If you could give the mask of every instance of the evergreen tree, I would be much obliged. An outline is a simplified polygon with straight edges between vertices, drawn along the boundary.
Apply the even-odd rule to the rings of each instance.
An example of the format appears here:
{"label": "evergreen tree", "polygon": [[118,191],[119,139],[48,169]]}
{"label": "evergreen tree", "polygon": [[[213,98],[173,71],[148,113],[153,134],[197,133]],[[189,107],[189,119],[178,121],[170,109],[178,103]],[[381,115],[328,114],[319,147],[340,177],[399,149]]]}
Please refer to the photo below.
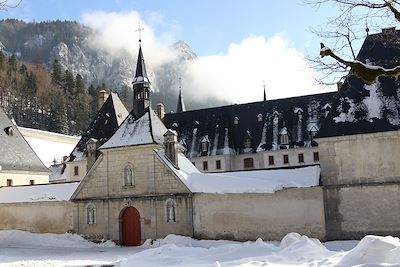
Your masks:
{"label": "evergreen tree", "polygon": [[58,85],[62,85],[63,79],[62,75],[62,71],[61,66],[58,60],[56,58],[53,62],[52,69],[52,82]]}
{"label": "evergreen tree", "polygon": [[69,132],[68,120],[66,110],[66,102],[65,98],[63,94],[59,92],[53,92],[50,98],[50,122],[48,128],[49,131],[66,134],[70,133]]}
{"label": "evergreen tree", "polygon": [[4,68],[4,66],[6,58],[3,52],[0,51],[0,70],[3,70]]}
{"label": "evergreen tree", "polygon": [[76,94],[79,98],[79,95],[83,94],[87,91],[86,90],[85,84],[82,77],[79,73],[77,75],[76,73],[75,84]]}
{"label": "evergreen tree", "polygon": [[66,94],[70,97],[72,97],[74,94],[75,83],[73,75],[69,70],[66,70],[63,78],[63,82],[62,86],[65,94]]}

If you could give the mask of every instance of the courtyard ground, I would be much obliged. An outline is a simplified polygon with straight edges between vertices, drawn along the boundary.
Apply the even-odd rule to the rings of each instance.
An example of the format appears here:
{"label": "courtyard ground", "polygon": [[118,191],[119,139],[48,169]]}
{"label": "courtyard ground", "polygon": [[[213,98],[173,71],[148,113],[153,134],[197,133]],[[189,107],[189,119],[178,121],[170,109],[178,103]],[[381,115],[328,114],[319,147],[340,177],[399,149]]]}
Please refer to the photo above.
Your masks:
{"label": "courtyard ground", "polygon": [[266,242],[261,240],[244,242],[197,240],[186,237],[170,235],[163,239],[151,242],[148,239],[142,247],[119,247],[110,241],[100,244],[95,244],[87,241],[77,235],[67,234],[58,235],[52,234],[36,234],[20,231],[0,231],[0,266],[209,266],[213,267],[226,266],[319,266],[400,266],[400,242],[398,238],[390,237],[367,236],[360,241],[335,241],[322,244],[317,240],[294,233],[289,234],[280,241]]}

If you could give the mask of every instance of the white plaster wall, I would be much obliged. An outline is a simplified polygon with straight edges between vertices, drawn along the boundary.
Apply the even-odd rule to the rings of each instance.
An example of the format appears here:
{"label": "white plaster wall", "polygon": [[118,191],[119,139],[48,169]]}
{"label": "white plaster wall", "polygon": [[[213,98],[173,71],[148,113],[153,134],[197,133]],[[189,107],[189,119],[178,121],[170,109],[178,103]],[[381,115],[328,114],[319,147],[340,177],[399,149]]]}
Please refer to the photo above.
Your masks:
{"label": "white plaster wall", "polygon": [[[251,153],[236,155],[227,155],[205,156],[190,158],[189,160],[195,163],[195,166],[202,172],[218,172],[233,171],[246,170],[244,167],[244,158],[253,158],[254,166],[252,169],[262,169],[300,166],[316,164],[320,162],[314,160],[314,152],[319,152],[318,147],[312,147],[310,148],[298,148],[288,149],[272,150],[255,153]],[[303,152],[304,158],[304,163],[298,163],[298,154]],[[283,155],[285,154],[289,155],[289,163],[287,164],[283,163]],[[269,161],[268,157],[271,155],[274,156],[274,165],[269,165]],[[216,169],[216,160],[221,160],[221,169]],[[203,170],[203,162],[208,161],[208,170]]]}
{"label": "white plaster wall", "polygon": [[254,240],[260,237],[265,240],[279,240],[288,233],[295,232],[324,240],[325,238],[325,224],[323,194],[321,187],[313,187],[315,188],[287,189],[270,194],[194,194],[194,230],[196,238],[217,239]]}
{"label": "white plaster wall", "polygon": [[28,185],[30,184],[30,180],[34,180],[35,185],[36,184],[45,184],[49,183],[49,174],[47,173],[42,174],[27,172],[15,171],[17,172],[7,171],[0,171],[0,186],[7,186],[7,179],[11,179],[12,181],[13,186],[22,185]]}

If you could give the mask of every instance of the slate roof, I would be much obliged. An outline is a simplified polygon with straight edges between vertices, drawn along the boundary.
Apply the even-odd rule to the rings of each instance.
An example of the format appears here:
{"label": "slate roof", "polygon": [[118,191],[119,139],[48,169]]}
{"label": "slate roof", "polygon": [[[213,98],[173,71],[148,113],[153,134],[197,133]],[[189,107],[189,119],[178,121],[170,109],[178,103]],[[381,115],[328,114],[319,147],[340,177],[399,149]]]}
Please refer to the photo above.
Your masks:
{"label": "slate roof", "polygon": [[[166,127],[178,131],[178,141],[187,149],[186,153],[187,157],[196,157],[202,155],[201,140],[209,139],[209,147],[207,155],[236,154],[261,151],[281,148],[279,137],[282,128],[286,127],[289,134],[290,147],[298,146],[303,147],[311,146],[310,129],[318,130],[337,93],[327,93],[251,103],[188,111],[180,113],[166,114],[164,120]],[[250,137],[251,148],[244,147],[245,139]]]}
{"label": "slate roof", "polygon": [[7,171],[29,171],[36,172],[49,173],[49,171],[41,161],[26,141],[15,125],[13,124],[2,109],[0,107],[0,166],[1,166],[0,170]]}
{"label": "slate roof", "polygon": [[76,146],[69,156],[69,161],[82,160],[86,159],[86,144],[89,139],[93,138],[97,140],[97,148],[103,144],[115,133],[118,128],[128,115],[128,112],[118,97],[116,93],[111,93],[104,104],[97,113],[95,117],[85,132],[83,133],[81,138]]}
{"label": "slate roof", "polygon": [[162,144],[164,139],[163,135],[167,132],[167,129],[155,113],[151,108],[147,108],[145,112],[141,117],[137,118],[133,115],[133,110],[112,137],[105,143],[99,149],[104,149],[111,148],[132,146],[150,144]]}
{"label": "slate roof", "polygon": [[[400,79],[396,78],[380,77],[377,82],[371,85],[366,85],[362,80],[350,74],[345,80],[328,116],[317,136],[318,137],[327,137],[380,132],[391,131],[400,129]],[[358,60],[371,65],[378,65],[387,68],[391,68],[400,65],[400,31],[393,29],[385,29],[380,33],[367,36],[361,48],[357,57]]]}

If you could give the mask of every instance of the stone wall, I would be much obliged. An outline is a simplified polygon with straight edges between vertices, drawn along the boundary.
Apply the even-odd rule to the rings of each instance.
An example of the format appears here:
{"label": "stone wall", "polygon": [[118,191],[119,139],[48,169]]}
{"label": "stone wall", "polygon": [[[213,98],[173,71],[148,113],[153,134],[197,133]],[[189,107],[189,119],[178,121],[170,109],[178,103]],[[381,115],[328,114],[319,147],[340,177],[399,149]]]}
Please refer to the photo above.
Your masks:
{"label": "stone wall", "polygon": [[392,131],[387,132],[325,138],[321,138],[316,141],[319,143],[322,182],[324,185],[347,184],[360,184],[380,182],[391,182],[400,181],[400,164],[398,164],[400,159],[400,131]]}
{"label": "stone wall", "polygon": [[367,234],[400,236],[400,183],[386,183],[384,184],[375,184],[332,186],[328,186],[324,187],[324,196],[326,221],[327,240],[346,239],[361,239]]}
{"label": "stone wall", "polygon": [[[111,239],[117,243],[121,243],[121,217],[123,210],[127,207],[134,207],[140,212],[141,236],[142,242],[147,239],[163,238],[169,234],[175,234],[189,236],[193,236],[192,209],[192,198],[187,195],[175,195],[173,196],[159,196],[103,200],[95,200],[88,202],[79,202],[79,224],[78,233],[82,234],[92,240]],[[176,204],[176,222],[167,222],[166,209],[166,200],[172,199]],[[95,224],[87,224],[86,208],[89,203],[95,204],[96,210],[96,220]]]}
{"label": "stone wall", "polygon": [[194,234],[195,238],[216,239],[254,240],[259,237],[265,240],[279,240],[288,233],[295,232],[324,240],[325,238],[325,221],[324,214],[323,193],[321,187],[315,187],[311,188],[301,188],[286,189],[278,191],[273,194],[194,194]]}
{"label": "stone wall", "polygon": [[65,233],[71,231],[75,231],[77,213],[75,204],[67,201],[60,202],[30,202],[6,204],[0,204],[0,230],[21,230],[39,233]]}

